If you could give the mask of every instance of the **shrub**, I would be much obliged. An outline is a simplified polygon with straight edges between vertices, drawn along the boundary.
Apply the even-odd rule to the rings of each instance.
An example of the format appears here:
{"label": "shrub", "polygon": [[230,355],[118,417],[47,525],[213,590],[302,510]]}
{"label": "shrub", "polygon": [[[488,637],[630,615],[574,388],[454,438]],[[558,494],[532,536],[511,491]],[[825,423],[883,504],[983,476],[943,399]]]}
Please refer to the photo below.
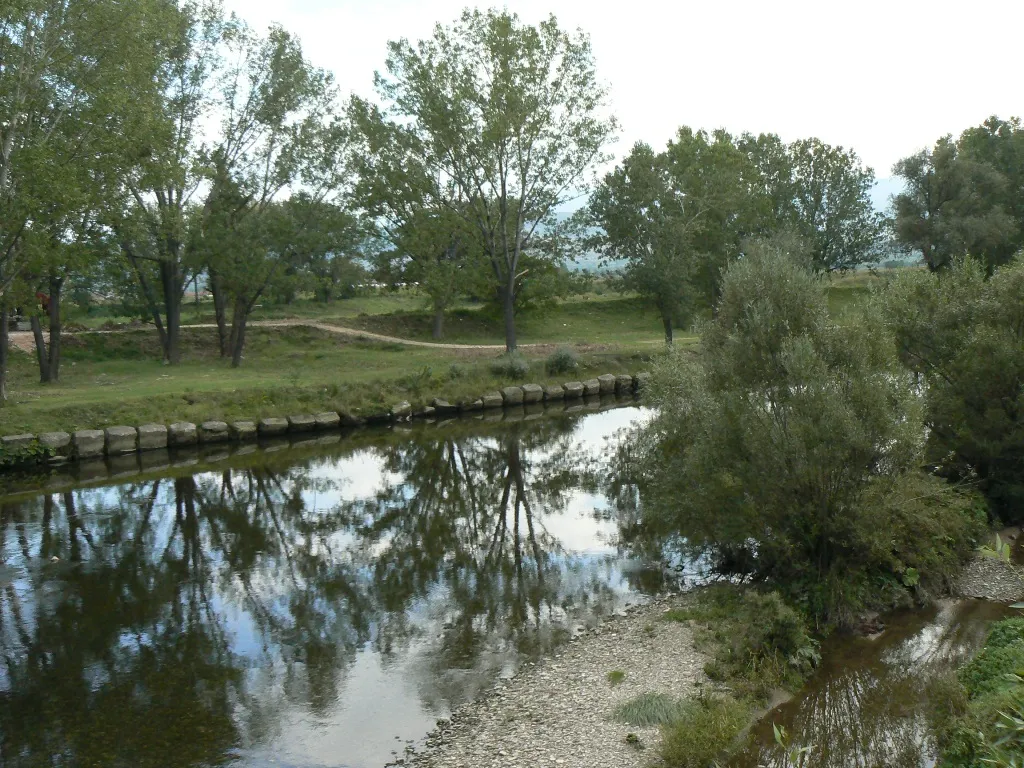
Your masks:
{"label": "shrub", "polygon": [[663,730],[663,737],[660,747],[660,755],[664,764],[670,768],[705,768],[732,751],[739,735],[746,726],[750,718],[749,706],[730,697],[700,699],[687,702],[682,708],[677,718]]}
{"label": "shrub", "polygon": [[[637,453],[644,503],[657,524],[681,536],[691,556],[709,558],[722,569],[773,581],[820,625],[850,622],[862,604],[871,600],[881,579],[900,585],[908,564],[925,573],[917,564],[894,561],[892,542],[881,543],[895,509],[881,503],[917,475],[925,433],[919,399],[911,377],[900,365],[891,338],[873,318],[839,327],[830,322],[823,285],[812,274],[779,251],[766,249],[732,264],[725,275],[717,317],[703,328],[700,349],[694,360],[682,355],[669,356],[656,370],[651,394],[658,413],[639,435]],[[903,516],[913,521],[920,511],[907,494]]]}
{"label": "shrub", "polygon": [[513,380],[520,380],[524,379],[529,375],[530,369],[529,362],[516,352],[504,355],[493,362],[490,366],[490,370],[493,375]]}
{"label": "shrub", "polygon": [[548,374],[553,375],[568,374],[576,371],[579,366],[578,357],[573,349],[567,347],[563,347],[554,351],[546,360],[545,367]]}
{"label": "shrub", "polygon": [[465,366],[458,363],[452,363],[449,368],[448,374],[448,378],[453,381],[465,378],[469,375],[469,371]]}

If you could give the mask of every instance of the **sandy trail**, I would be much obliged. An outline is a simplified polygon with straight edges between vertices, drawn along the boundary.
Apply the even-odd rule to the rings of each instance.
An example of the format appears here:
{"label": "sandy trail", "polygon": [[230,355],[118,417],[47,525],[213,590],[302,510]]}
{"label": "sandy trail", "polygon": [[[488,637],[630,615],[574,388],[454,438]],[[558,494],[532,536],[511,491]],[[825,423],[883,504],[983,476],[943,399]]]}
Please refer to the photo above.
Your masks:
{"label": "sandy trail", "polygon": [[[312,328],[336,335],[415,347],[454,350],[492,352],[499,352],[505,349],[504,345],[459,344],[411,340],[343,326],[308,320],[271,320],[248,322],[248,327],[274,328],[279,327],[303,327]],[[10,346],[29,353],[34,353],[35,347],[32,333],[28,331],[14,331],[9,334]],[[69,337],[90,333],[95,334],[121,333],[125,330],[91,330],[93,331],[70,332],[63,334]],[[556,344],[520,344],[519,348],[541,348],[557,346]],[[183,329],[194,328],[215,328],[215,324],[193,324],[181,326]]]}

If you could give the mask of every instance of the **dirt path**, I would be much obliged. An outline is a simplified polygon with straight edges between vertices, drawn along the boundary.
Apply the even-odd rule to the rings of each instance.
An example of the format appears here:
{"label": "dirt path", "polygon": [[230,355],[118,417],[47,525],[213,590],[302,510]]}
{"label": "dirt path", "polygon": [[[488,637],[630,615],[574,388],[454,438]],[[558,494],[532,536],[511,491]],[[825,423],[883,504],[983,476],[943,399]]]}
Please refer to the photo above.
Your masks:
{"label": "dirt path", "polygon": [[[278,328],[283,327],[300,327],[313,328],[328,333],[341,336],[416,347],[452,350],[491,352],[499,352],[505,349],[504,345],[470,344],[460,344],[420,341],[401,338],[317,321],[303,320],[282,320],[278,321],[254,321],[249,323],[248,327]],[[28,353],[34,353],[35,349],[32,333],[27,331],[13,331],[9,336],[11,346]],[[95,330],[64,334],[70,336],[87,333],[103,334],[125,332],[121,330]],[[543,348],[557,346],[548,342],[547,344],[520,344],[520,348]],[[217,327],[213,324],[182,325],[182,329],[195,328],[209,329]]]}

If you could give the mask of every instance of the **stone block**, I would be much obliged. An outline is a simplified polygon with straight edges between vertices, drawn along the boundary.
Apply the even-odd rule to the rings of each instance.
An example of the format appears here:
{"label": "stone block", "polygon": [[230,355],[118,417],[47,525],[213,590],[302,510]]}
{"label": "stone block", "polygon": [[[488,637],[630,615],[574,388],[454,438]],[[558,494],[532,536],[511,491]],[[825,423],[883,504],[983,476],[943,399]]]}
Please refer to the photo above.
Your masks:
{"label": "stone block", "polygon": [[356,414],[342,410],[339,414],[342,425],[346,427],[358,427],[366,424],[366,419]]}
{"label": "stone block", "polygon": [[237,421],[229,424],[229,432],[231,439],[237,442],[248,442],[256,439],[258,434],[258,429],[256,423],[251,421]]}
{"label": "stone block", "polygon": [[544,396],[544,389],[540,386],[536,384],[525,384],[521,387],[523,394],[523,403],[526,404],[541,402]]}
{"label": "stone block", "polygon": [[208,421],[203,423],[199,426],[198,433],[199,442],[203,444],[210,444],[226,442],[230,439],[229,427],[227,423],[220,421]]}
{"label": "stone block", "polygon": [[583,397],[585,389],[583,382],[574,381],[572,382],[568,382],[563,385],[564,394],[566,399],[574,399]]}
{"label": "stone block", "polygon": [[408,420],[412,415],[412,405],[407,401],[403,401],[391,407],[391,415],[394,420],[401,421]]}
{"label": "stone block", "polygon": [[484,395],[481,399],[484,409],[494,409],[503,408],[504,400],[500,392],[493,392]]}
{"label": "stone block", "polygon": [[78,459],[98,457],[103,455],[104,447],[104,433],[100,430],[81,430],[74,432],[72,437],[73,453]]}
{"label": "stone block", "polygon": [[598,377],[599,387],[599,394],[611,394],[615,392],[616,388],[616,376],[613,374],[605,374]]}
{"label": "stone block", "polygon": [[502,389],[501,393],[504,405],[521,405],[524,401],[524,397],[523,388],[516,386],[510,386]]}
{"label": "stone block", "polygon": [[459,403],[459,410],[464,413],[478,412],[484,409],[483,399],[476,399],[471,401],[464,401]]}
{"label": "stone block", "polygon": [[108,427],[105,431],[105,451],[108,456],[112,456],[129,453],[133,453],[137,451],[138,443],[138,434],[136,428],[125,426]]}
{"label": "stone block", "polygon": [[314,417],[317,429],[321,431],[334,430],[340,428],[341,422],[340,415],[336,412],[324,412],[316,414]]}
{"label": "stone block", "polygon": [[438,415],[449,415],[458,412],[459,409],[457,405],[451,403],[444,399],[436,398],[432,401],[432,405]]}
{"label": "stone block", "polygon": [[634,378],[636,391],[643,392],[650,384],[651,378],[651,374],[647,372],[638,373]]}
{"label": "stone block", "polygon": [[314,431],[317,427],[317,423],[315,417],[310,414],[301,414],[287,417],[288,427],[288,431],[292,433],[302,433]]}
{"label": "stone block", "polygon": [[32,434],[20,434],[16,435],[10,435],[0,438],[0,443],[5,453],[16,453],[32,446],[36,440],[36,436]]}
{"label": "stone block", "polygon": [[634,390],[634,380],[632,376],[627,374],[621,374],[616,377],[615,392],[620,395],[627,394],[631,394]]}
{"label": "stone block", "polygon": [[261,437],[275,436],[284,434],[288,431],[289,425],[288,419],[276,417],[268,417],[260,420],[258,424],[258,432]]}
{"label": "stone block", "polygon": [[137,427],[138,437],[138,447],[140,451],[145,451],[165,449],[168,444],[168,429],[166,425],[160,424],[145,424]]}
{"label": "stone block", "polygon": [[168,426],[168,444],[172,447],[185,447],[195,445],[198,441],[198,431],[195,423],[185,422],[177,422]]}
{"label": "stone block", "polygon": [[584,396],[600,395],[601,387],[600,380],[596,379],[590,379],[583,382],[584,392]]}
{"label": "stone block", "polygon": [[436,411],[434,407],[430,406],[426,406],[420,410],[415,414],[418,418],[432,418],[436,416]]}
{"label": "stone block", "polygon": [[565,397],[565,391],[562,386],[555,385],[553,386],[548,386],[544,388],[544,401],[554,401],[563,400]]}
{"label": "stone block", "polygon": [[70,453],[71,443],[71,435],[66,432],[49,432],[38,435],[38,442],[40,446],[49,451],[52,457],[65,457]]}

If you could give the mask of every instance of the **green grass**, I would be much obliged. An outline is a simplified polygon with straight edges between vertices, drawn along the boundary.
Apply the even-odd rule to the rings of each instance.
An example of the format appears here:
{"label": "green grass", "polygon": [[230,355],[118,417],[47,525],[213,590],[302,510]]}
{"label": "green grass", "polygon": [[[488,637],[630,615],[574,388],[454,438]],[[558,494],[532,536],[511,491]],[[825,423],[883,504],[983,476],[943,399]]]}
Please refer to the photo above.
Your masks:
{"label": "green grass", "polygon": [[[334,335],[311,328],[250,329],[244,365],[234,370],[218,355],[214,329],[184,329],[182,339],[183,361],[176,367],[161,365],[158,341],[153,331],[143,330],[112,334],[86,334],[66,339],[60,383],[41,386],[33,356],[12,349],[8,404],[0,412],[0,434],[80,429],[127,423],[248,419],[331,410],[368,413],[385,409],[404,399],[421,406],[437,396],[453,400],[477,396],[511,383],[489,371],[494,352],[452,351],[373,343]],[[531,365],[528,379],[543,385],[607,372],[634,372],[646,368],[645,358],[660,351],[654,348],[643,354],[626,351],[599,351],[581,355],[581,370],[572,377],[546,375],[542,356],[524,355]]]}
{"label": "green grass", "polygon": [[625,680],[626,674],[623,670],[612,670],[607,673],[606,678],[609,684],[613,687],[620,685]]}
{"label": "green grass", "polygon": [[[544,343],[586,345],[660,345],[663,341],[663,331],[658,314],[640,298],[588,294],[522,316],[516,320],[518,341],[523,344]],[[501,321],[480,307],[462,306],[449,312],[446,317],[444,341],[455,343],[486,344],[504,344],[504,333]],[[385,314],[367,314],[338,322],[342,324],[377,333],[424,341],[432,340],[432,316],[422,311],[401,309]],[[694,338],[691,333],[677,332],[677,340],[683,343]]]}

